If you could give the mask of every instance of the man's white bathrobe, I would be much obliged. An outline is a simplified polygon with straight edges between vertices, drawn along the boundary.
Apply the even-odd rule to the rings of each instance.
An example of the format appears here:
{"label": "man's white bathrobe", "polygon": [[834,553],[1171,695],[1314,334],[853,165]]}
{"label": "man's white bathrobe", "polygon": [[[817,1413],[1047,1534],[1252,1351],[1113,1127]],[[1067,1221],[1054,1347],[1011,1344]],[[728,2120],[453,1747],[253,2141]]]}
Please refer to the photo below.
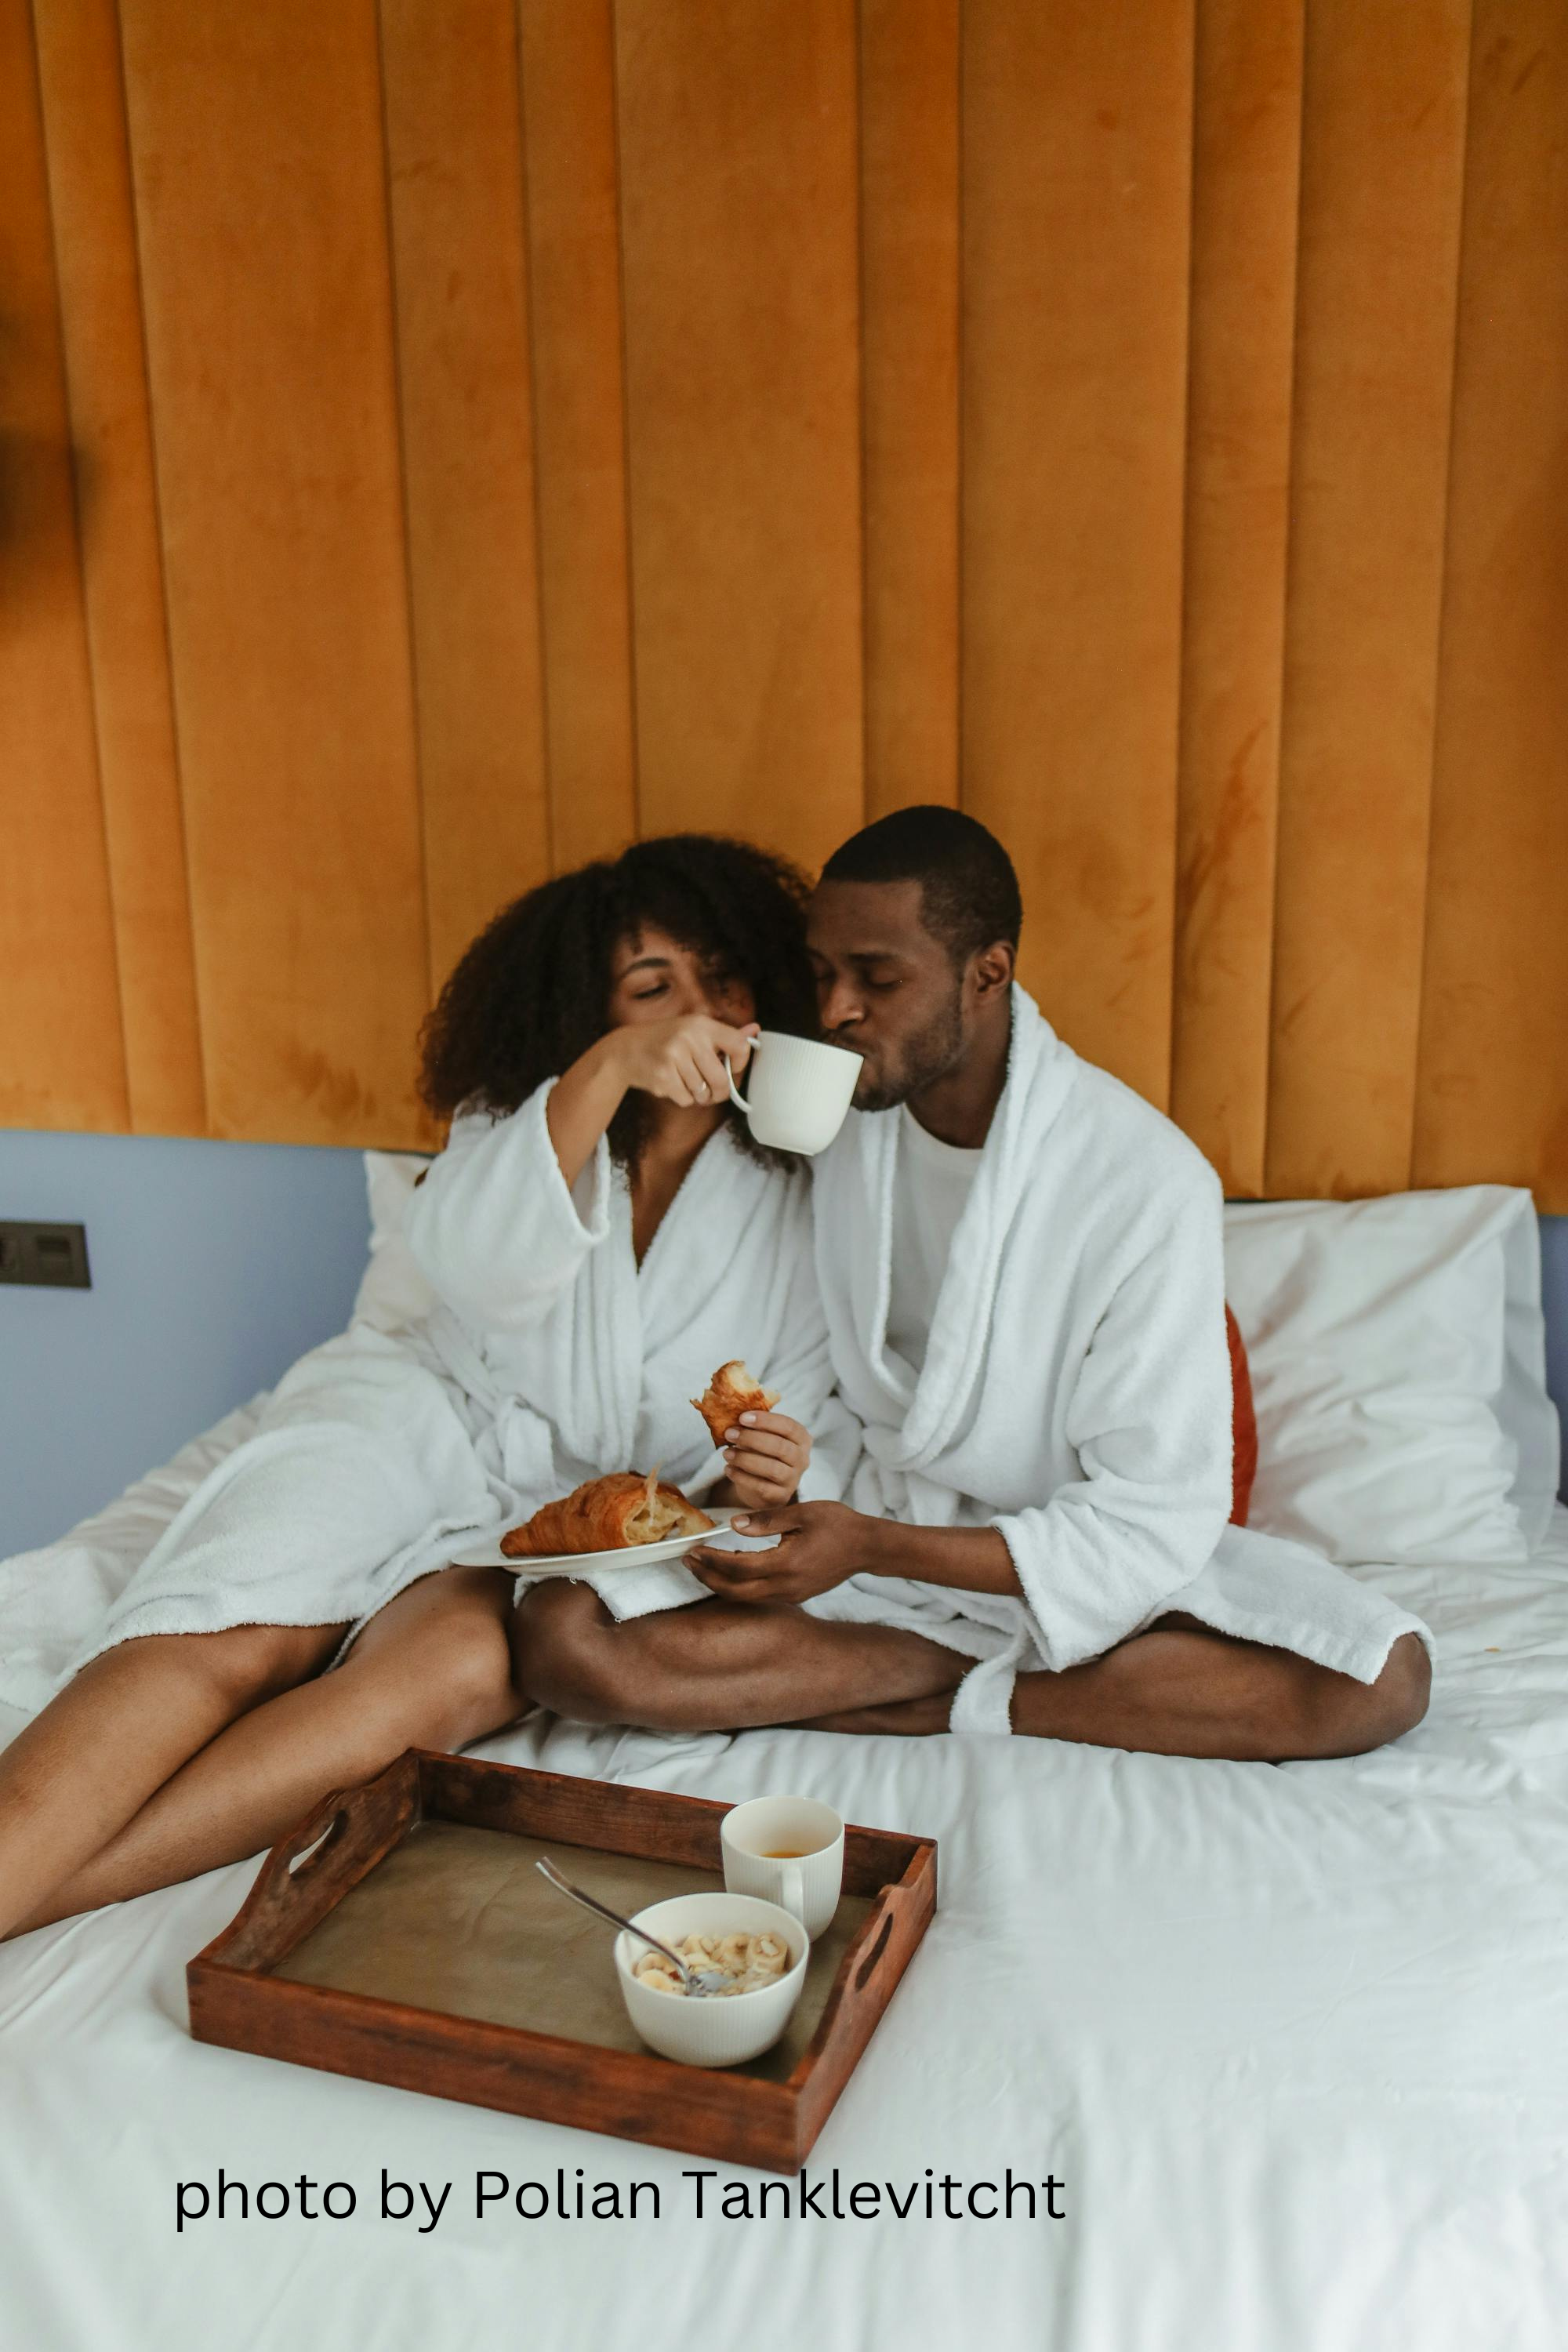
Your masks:
{"label": "man's white bathrobe", "polygon": [[1224,1314],[1222,1194],[1215,1171],[1169,1120],[1058,1041],[1027,993],[1015,988],[1007,1078],[957,1228],[919,1374],[887,1346],[899,1114],[854,1114],[814,1171],[817,1267],[841,1396],[864,1426],[864,1452],[847,1499],[861,1511],[924,1525],[998,1528],[1025,1593],[1022,1601],[886,1578],[856,1578],[811,1601],[813,1614],[903,1625],[988,1662],[965,1678],[954,1705],[954,1728],[1005,1730],[1013,1674],[1030,1667],[1061,1669],[1098,1655],[1165,1611],[1178,1608],[1223,1632],[1289,1649],[1369,1683],[1402,1632],[1431,1637],[1418,1621],[1302,1547],[1230,1526],[1232,1398]]}
{"label": "man's white bathrobe", "polygon": [[[81,1628],[62,1683],[91,1656],[134,1634],[211,1631],[249,1623],[360,1625],[410,1583],[494,1538],[543,1503],[605,1470],[653,1468],[699,1496],[725,1469],[693,1404],[719,1364],[741,1356],[817,1439],[804,1492],[835,1497],[846,1485],[858,1439],[836,1400],[813,1265],[808,1174],[758,1163],[721,1128],[690,1168],[639,1267],[633,1255],[630,1188],[602,1139],[574,1189],[566,1187],[545,1126],[549,1084],[510,1116],[463,1115],[410,1202],[405,1237],[439,1302],[426,1318],[390,1336],[358,1326],[300,1360],[269,1397],[258,1431],[219,1464],[186,1502],[105,1616]],[[660,1602],[702,1597],[702,1587],[680,1568],[618,1572],[616,1597],[634,1611],[643,1576]]]}

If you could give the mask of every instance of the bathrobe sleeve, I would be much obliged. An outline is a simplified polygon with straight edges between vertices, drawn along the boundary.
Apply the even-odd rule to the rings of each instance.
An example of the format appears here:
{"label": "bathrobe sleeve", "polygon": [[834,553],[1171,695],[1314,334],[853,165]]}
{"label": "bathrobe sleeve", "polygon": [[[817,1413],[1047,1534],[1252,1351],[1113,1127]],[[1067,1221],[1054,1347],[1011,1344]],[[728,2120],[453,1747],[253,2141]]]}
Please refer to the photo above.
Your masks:
{"label": "bathrobe sleeve", "polygon": [[567,1187],[545,1123],[551,1079],[513,1113],[496,1119],[485,1112],[458,1113],[447,1147],[412,1194],[405,1231],[415,1259],[442,1301],[470,1327],[517,1333],[544,1317],[608,1234],[612,1172],[607,1146],[602,1138],[574,1192]]}
{"label": "bathrobe sleeve", "polygon": [[1138,1234],[1081,1360],[1065,1423],[1081,1472],[1039,1505],[994,1518],[1012,1557],[1047,1666],[1058,1671],[1098,1655],[1149,1622],[1208,1562],[1226,1524],[1231,1505],[1232,1407],[1224,1310],[1223,1233],[1219,1188],[1207,1171],[1174,1203],[1163,1202],[1154,1231]]}

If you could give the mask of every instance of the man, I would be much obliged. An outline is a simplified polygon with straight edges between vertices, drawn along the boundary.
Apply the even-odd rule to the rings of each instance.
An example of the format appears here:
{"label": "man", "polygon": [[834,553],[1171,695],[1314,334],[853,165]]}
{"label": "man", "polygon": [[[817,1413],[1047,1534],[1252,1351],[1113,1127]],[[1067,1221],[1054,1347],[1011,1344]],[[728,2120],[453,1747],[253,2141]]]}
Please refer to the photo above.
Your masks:
{"label": "man", "polygon": [[812,906],[810,937],[825,1036],[864,1056],[854,1114],[815,1169],[817,1257],[840,1392],[866,1432],[849,1504],[792,1504],[736,1524],[780,1541],[767,1553],[700,1549],[688,1561],[717,1601],[616,1623],[586,1587],[552,1587],[528,1598],[522,1669],[531,1696],[575,1717],[687,1729],[799,1721],[847,1731],[1012,1730],[1155,1752],[1271,1760],[1361,1752],[1408,1730],[1425,1713],[1430,1674],[1424,1626],[1303,1549],[1229,1527],[1231,1442],[1219,1184],[1206,1162],[1160,1113],[1062,1045],[1013,978],[1021,913],[1016,880],[1001,844],[972,819],[946,808],[912,808],[869,825],[828,860]]}

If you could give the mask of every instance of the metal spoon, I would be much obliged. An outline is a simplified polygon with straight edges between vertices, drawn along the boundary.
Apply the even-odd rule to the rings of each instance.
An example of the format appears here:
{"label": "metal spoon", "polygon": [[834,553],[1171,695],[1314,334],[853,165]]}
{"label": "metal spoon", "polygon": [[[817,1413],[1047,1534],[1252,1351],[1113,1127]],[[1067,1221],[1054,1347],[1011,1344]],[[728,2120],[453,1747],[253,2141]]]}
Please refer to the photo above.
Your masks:
{"label": "metal spoon", "polygon": [[535,1865],[552,1886],[613,1924],[623,1928],[663,1956],[679,1973],[688,1997],[711,1996],[729,1980],[721,1970],[696,1970],[663,1943],[565,1878],[546,1858],[540,1858]]}

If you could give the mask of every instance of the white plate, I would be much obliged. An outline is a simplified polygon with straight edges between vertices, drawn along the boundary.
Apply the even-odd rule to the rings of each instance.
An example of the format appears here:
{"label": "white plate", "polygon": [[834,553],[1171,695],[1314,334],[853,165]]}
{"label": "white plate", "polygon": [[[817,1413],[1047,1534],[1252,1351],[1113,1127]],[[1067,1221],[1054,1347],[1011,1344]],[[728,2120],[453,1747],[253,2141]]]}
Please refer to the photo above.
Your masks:
{"label": "white plate", "polygon": [[520,1559],[504,1555],[499,1546],[477,1547],[451,1564],[455,1566],[500,1568],[521,1575],[558,1575],[577,1576],[609,1570],[627,1570],[678,1559],[691,1548],[727,1529],[735,1510],[718,1506],[709,1513],[716,1527],[695,1535],[679,1534],[658,1542],[591,1552]]}

